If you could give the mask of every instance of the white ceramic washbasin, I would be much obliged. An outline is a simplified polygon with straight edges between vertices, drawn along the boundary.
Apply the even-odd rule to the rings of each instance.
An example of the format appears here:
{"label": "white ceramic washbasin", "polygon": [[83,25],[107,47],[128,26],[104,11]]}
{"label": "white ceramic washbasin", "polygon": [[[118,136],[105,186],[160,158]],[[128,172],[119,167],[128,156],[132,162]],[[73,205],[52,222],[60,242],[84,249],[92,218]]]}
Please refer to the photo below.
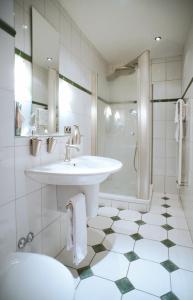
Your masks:
{"label": "white ceramic washbasin", "polygon": [[122,163],[120,161],[109,158],[94,156],[81,156],[71,160],[70,162],[59,161],[55,163],[39,166],[29,169],[25,171],[28,176],[34,180],[44,184],[63,185],[93,185],[98,184],[104,181],[109,175],[118,171],[122,167]]}

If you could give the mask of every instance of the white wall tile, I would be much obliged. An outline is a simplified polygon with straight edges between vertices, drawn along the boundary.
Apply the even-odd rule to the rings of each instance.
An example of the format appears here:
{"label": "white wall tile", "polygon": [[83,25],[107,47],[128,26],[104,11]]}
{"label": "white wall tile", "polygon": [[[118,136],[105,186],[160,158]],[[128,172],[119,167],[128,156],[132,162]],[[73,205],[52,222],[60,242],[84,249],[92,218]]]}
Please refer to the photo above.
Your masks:
{"label": "white wall tile", "polygon": [[155,63],[157,64],[152,64],[152,81],[162,81],[166,80],[166,68],[165,63]]}
{"label": "white wall tile", "polygon": [[34,166],[40,165],[41,161],[40,160],[40,156],[36,157],[30,155],[30,150],[29,146],[22,146],[20,147],[15,147],[15,168],[16,188],[16,196],[17,198],[25,195],[41,188],[41,184],[31,179],[27,176],[25,174],[25,170],[33,167]]}
{"label": "white wall tile", "polygon": [[13,201],[8,204],[1,206],[0,211],[0,257],[0,261],[4,259],[9,253],[16,251],[16,229],[15,210],[15,201]]}
{"label": "white wall tile", "polygon": [[178,145],[176,141],[174,140],[166,140],[166,157],[168,158],[170,157],[177,158],[177,153]]}
{"label": "white wall tile", "polygon": [[173,98],[180,98],[182,94],[181,87],[181,80],[171,80],[166,82],[166,96],[168,99]]}
{"label": "white wall tile", "polygon": [[156,158],[164,158],[166,154],[165,147],[166,147],[165,143],[165,139],[153,139],[153,157]]}
{"label": "white wall tile", "polygon": [[57,31],[59,31],[60,25],[60,17],[59,10],[58,6],[57,6],[55,1],[47,0],[45,0],[45,16],[46,18]]}
{"label": "white wall tile", "polygon": [[15,28],[16,32],[15,41],[15,47],[21,50],[21,51],[25,51],[25,31],[23,27],[24,23],[24,10],[22,6],[16,2],[15,3]]}
{"label": "white wall tile", "polygon": [[157,192],[163,193],[165,189],[164,182],[164,178],[165,178],[164,176],[160,176],[154,175],[153,178],[153,190]]}
{"label": "white wall tile", "polygon": [[71,74],[71,56],[72,58],[70,51],[64,47],[62,47],[64,46],[60,47],[60,51],[59,55],[60,55],[59,59],[60,63],[59,66],[59,70],[60,74],[61,74],[67,77],[68,78],[70,78]]}
{"label": "white wall tile", "polygon": [[70,21],[66,18],[67,17],[63,15],[61,11],[60,16],[60,40],[63,45],[69,50],[71,49],[71,22],[68,22]]}
{"label": "white wall tile", "polygon": [[158,58],[154,58],[151,60],[152,64],[161,63],[165,63],[166,62],[166,58],[162,57]]}
{"label": "white wall tile", "polygon": [[81,59],[83,63],[87,66],[90,66],[91,59],[90,55],[91,57],[91,51],[87,41],[86,40],[83,36],[82,34],[81,43]]}
{"label": "white wall tile", "polygon": [[66,215],[65,213],[61,213],[60,224],[60,235],[61,249],[63,249],[66,245],[66,230],[67,232],[66,223]]}
{"label": "white wall tile", "polygon": [[164,105],[166,105],[166,120],[170,121],[174,121],[175,115],[175,102],[168,102]]}
{"label": "white wall tile", "polygon": [[18,241],[21,237],[25,237],[29,232],[33,232],[35,235],[39,233],[41,231],[42,227],[42,223],[41,216],[42,218],[41,201],[41,190],[39,190],[16,200],[16,209],[17,229],[17,239]]}
{"label": "white wall tile", "polygon": [[182,62],[180,61],[171,61],[166,63],[166,79],[168,80],[181,79],[182,77]]}
{"label": "white wall tile", "polygon": [[15,114],[14,112],[15,110],[14,93],[11,91],[0,89],[0,103],[1,107],[0,112],[0,118],[2,126],[0,128],[0,147],[3,147],[14,146],[14,125]]}
{"label": "white wall tile", "polygon": [[72,26],[71,29],[71,48],[73,55],[74,55],[80,58],[81,56],[81,42],[80,31],[76,30],[78,29],[74,27],[76,26]]}
{"label": "white wall tile", "polygon": [[169,176],[176,176],[177,174],[176,167],[177,163],[176,158],[167,158],[166,161],[166,174]]}
{"label": "white wall tile", "polygon": [[56,186],[50,185],[48,185],[42,189],[42,224],[43,228],[47,226],[60,216],[60,212],[58,210],[57,205],[56,190]]}
{"label": "white wall tile", "polygon": [[165,191],[166,193],[177,194],[177,189],[176,178],[177,180],[176,176],[167,176],[166,178],[165,187]]}
{"label": "white wall tile", "polygon": [[47,141],[46,141],[41,145],[40,156],[40,160],[42,165],[54,162],[54,161],[58,161],[60,158],[59,152],[60,150],[60,145],[58,141],[56,141],[56,144],[54,149],[52,153],[48,153],[47,150]]}
{"label": "white wall tile", "polygon": [[1,0],[0,4],[1,4],[0,14],[0,18],[6,22],[8,24],[13,27],[14,27],[14,18],[13,14],[14,2],[13,0]]}
{"label": "white wall tile", "polygon": [[165,137],[165,121],[154,121],[153,124],[153,138],[162,139],[166,138]]}
{"label": "white wall tile", "polygon": [[14,88],[14,68],[13,70],[14,62],[14,38],[2,30],[0,28],[0,40],[1,46],[0,65],[0,89],[13,90]]}
{"label": "white wall tile", "polygon": [[0,184],[0,189],[1,193],[0,200],[0,206],[10,201],[15,199],[15,186],[14,167],[14,149],[13,147],[11,148],[0,148],[0,179],[1,177]]}
{"label": "white wall tile", "polygon": [[174,139],[175,137],[175,132],[176,126],[174,122],[175,121],[167,121],[166,124],[166,139]]}
{"label": "white wall tile", "polygon": [[60,234],[60,219],[57,220],[45,229],[42,232],[42,253],[53,257],[54,257],[58,255],[61,249]]}
{"label": "white wall tile", "polygon": [[157,102],[159,103],[154,103],[153,106],[153,120],[156,121],[164,121],[166,118],[166,103],[160,102],[161,103]]}
{"label": "white wall tile", "polygon": [[[175,106],[173,102],[167,102],[163,103],[153,103],[153,121],[154,119],[153,128],[153,175],[154,191],[158,191],[160,192],[167,191],[176,192],[176,184],[175,180],[176,176],[177,156],[177,146],[174,139],[175,133],[175,126],[174,122],[175,110]],[[179,55],[179,57],[164,58],[160,60],[152,60],[152,70],[153,92],[153,98],[156,99],[178,98],[181,94],[181,87],[182,69],[181,67],[182,59]],[[166,167],[161,166],[160,157],[164,166]]]}
{"label": "white wall tile", "polygon": [[30,14],[24,13],[24,25],[28,27],[27,28],[23,28],[24,34],[24,52],[29,55],[31,56],[32,53],[31,48],[31,19]]}
{"label": "white wall tile", "polygon": [[153,173],[154,177],[156,175],[160,176],[161,175],[165,175],[165,158],[154,158],[153,163]]}
{"label": "white wall tile", "polygon": [[164,81],[162,82],[154,82],[153,85],[153,99],[166,99],[166,82]]}

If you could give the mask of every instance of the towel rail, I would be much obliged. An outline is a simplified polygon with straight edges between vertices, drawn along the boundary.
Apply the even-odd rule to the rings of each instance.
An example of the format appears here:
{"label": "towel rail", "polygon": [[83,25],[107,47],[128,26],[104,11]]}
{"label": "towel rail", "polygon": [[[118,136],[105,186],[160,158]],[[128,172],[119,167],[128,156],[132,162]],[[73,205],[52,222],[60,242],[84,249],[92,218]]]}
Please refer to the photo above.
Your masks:
{"label": "towel rail", "polygon": [[183,99],[185,96],[190,87],[193,82],[193,76],[190,81],[183,94],[181,98]]}
{"label": "towel rail", "polygon": [[72,208],[73,208],[73,206],[71,202],[69,202],[65,207],[67,208],[65,209]]}

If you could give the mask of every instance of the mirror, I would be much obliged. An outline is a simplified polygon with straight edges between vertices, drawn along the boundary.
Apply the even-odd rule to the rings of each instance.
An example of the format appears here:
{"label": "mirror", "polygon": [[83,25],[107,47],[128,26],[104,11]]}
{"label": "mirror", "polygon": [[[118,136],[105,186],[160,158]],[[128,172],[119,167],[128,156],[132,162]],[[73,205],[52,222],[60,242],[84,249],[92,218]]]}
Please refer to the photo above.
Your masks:
{"label": "mirror", "polygon": [[20,55],[16,55],[15,62],[15,72],[16,110],[16,135],[22,136],[56,134],[58,131],[58,109],[59,61],[59,34],[52,26],[36,9],[32,8],[32,64]]}

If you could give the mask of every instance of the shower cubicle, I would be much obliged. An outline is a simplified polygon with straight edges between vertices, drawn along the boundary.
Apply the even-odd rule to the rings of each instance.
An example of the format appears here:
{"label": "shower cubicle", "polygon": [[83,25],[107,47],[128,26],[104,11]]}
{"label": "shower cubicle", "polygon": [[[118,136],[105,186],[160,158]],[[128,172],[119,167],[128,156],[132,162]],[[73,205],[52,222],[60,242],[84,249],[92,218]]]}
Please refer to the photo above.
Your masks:
{"label": "shower cubicle", "polygon": [[123,168],[117,173],[109,177],[105,182],[101,184],[100,191],[100,198],[112,201],[123,201],[127,202],[136,209],[147,210],[150,202],[151,194],[151,133],[152,129],[151,120],[151,104],[149,58],[149,51],[145,51],[137,60],[137,63],[130,65],[128,69],[124,68],[123,73],[121,69],[115,70],[114,74],[107,81],[99,79],[98,84],[97,119],[97,155],[109,157],[119,160],[123,163]]}

